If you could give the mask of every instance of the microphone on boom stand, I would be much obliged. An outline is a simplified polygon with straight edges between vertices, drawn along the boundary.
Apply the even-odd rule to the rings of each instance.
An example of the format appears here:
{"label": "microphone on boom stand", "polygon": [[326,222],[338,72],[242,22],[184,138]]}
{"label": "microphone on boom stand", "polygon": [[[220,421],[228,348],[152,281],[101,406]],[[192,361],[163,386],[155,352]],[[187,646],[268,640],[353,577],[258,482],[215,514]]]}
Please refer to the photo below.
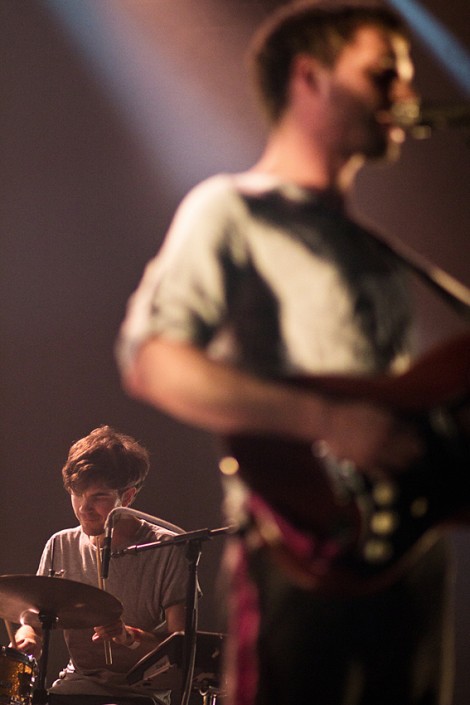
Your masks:
{"label": "microphone on boom stand", "polygon": [[391,113],[395,124],[402,128],[414,138],[421,139],[429,137],[434,131],[464,128],[470,128],[470,103],[444,103],[422,102],[411,100],[397,103],[392,109]]}

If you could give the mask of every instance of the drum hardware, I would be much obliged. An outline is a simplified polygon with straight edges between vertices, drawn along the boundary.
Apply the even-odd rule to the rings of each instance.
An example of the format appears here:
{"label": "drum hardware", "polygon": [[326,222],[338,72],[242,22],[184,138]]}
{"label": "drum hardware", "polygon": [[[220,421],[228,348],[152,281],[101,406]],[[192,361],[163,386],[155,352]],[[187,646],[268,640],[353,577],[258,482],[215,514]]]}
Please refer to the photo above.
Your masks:
{"label": "drum hardware", "polygon": [[47,702],[46,680],[50,633],[53,628],[66,629],[78,629],[92,627],[105,621],[111,621],[120,619],[123,609],[121,603],[114,596],[94,586],[62,578],[58,579],[47,576],[29,575],[2,575],[0,579],[0,617],[13,623],[28,624],[33,627],[41,628],[43,635],[43,647],[37,670],[32,697],[32,705],[42,705]]}
{"label": "drum hardware", "polygon": [[215,689],[210,685],[207,690],[203,691],[199,691],[203,698],[203,705],[216,705],[218,696],[220,695],[221,691]]}
{"label": "drum hardware", "polygon": [[37,682],[34,687],[32,701],[33,704],[44,705],[47,701],[46,678],[49,652],[50,636],[51,631],[57,623],[57,618],[55,615],[46,613],[41,610],[38,615],[42,630],[42,650],[38,665],[38,671]]}
{"label": "drum hardware", "polygon": [[[126,679],[129,684],[140,687],[143,691],[168,690],[181,693],[184,683],[183,659],[185,632],[175,632],[168,637],[157,647],[138,662],[126,675]],[[215,705],[218,696],[224,693],[222,678],[222,655],[225,636],[219,633],[197,631],[196,652],[192,679],[191,690],[199,692],[203,698],[204,705]]]}

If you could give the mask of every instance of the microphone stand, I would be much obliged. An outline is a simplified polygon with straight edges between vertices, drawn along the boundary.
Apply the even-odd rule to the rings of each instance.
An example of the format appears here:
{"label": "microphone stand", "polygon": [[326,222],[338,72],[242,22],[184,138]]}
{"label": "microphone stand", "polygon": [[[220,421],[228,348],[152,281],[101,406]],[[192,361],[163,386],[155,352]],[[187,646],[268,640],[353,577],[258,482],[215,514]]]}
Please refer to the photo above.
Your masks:
{"label": "microphone stand", "polygon": [[163,547],[182,543],[186,543],[186,557],[189,569],[186,598],[185,629],[183,643],[182,666],[182,681],[183,685],[180,705],[188,705],[193,679],[197,640],[197,595],[198,589],[197,568],[202,552],[202,542],[209,540],[218,535],[233,533],[234,527],[229,526],[215,529],[203,529],[182,533],[153,542],[133,545],[111,554],[112,558],[118,558],[130,553],[136,554],[142,551],[157,549]]}

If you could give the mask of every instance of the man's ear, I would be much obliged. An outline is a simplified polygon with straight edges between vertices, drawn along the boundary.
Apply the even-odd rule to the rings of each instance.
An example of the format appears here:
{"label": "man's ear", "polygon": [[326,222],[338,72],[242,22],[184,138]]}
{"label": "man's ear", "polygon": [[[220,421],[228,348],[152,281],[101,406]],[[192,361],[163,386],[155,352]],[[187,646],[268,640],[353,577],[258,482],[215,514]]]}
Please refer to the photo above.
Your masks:
{"label": "man's ear", "polygon": [[291,78],[292,84],[296,84],[311,91],[317,91],[328,73],[330,69],[313,56],[306,54],[298,54],[295,58],[292,64],[292,69]]}
{"label": "man's ear", "polygon": [[133,501],[137,493],[137,489],[134,487],[130,487],[132,488],[127,488],[123,493],[121,498],[121,502],[122,506],[126,507],[130,505]]}
{"label": "man's ear", "polygon": [[314,90],[317,88],[319,79],[326,69],[317,59],[307,54],[299,54],[293,60],[291,76],[292,81],[297,81]]}

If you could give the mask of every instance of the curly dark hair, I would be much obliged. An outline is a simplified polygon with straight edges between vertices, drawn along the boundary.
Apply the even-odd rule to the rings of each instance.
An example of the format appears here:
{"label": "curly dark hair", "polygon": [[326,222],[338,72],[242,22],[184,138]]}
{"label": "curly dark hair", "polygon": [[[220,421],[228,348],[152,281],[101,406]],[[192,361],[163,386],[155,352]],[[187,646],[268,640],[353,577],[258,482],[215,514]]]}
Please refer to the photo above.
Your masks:
{"label": "curly dark hair", "polygon": [[352,39],[357,29],[363,26],[375,26],[408,39],[409,32],[400,17],[388,8],[374,4],[349,4],[335,5],[325,2],[295,2],[282,7],[269,18],[254,35],[249,52],[248,58],[255,86],[268,119],[273,123],[279,120],[287,104],[289,82],[293,60],[298,54],[308,54],[316,58],[325,65],[332,66],[346,43]]}
{"label": "curly dark hair", "polygon": [[93,430],[86,436],[75,442],[70,448],[67,460],[62,470],[63,483],[65,488],[69,493],[80,494],[91,485],[98,482],[111,489],[116,489],[121,494],[126,489],[133,487],[139,491],[143,485],[149,470],[149,452],[133,438],[117,431],[105,424]]}

